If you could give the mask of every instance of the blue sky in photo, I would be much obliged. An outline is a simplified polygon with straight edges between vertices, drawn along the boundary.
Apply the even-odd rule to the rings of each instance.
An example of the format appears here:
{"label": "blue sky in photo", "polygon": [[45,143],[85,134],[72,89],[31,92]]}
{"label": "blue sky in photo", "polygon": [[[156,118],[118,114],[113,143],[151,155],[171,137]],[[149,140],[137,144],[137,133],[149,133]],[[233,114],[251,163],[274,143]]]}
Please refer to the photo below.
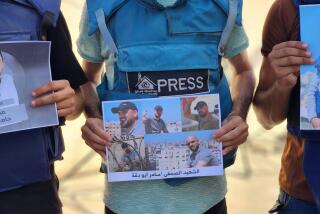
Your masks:
{"label": "blue sky in photo", "polygon": [[165,143],[176,142],[185,142],[185,141],[187,137],[192,135],[196,136],[202,141],[208,141],[212,140],[213,130],[206,130],[202,131],[183,132],[177,133],[172,133],[152,134],[146,134],[145,136],[144,143],[147,144]]}
{"label": "blue sky in photo", "polygon": [[[143,111],[147,111],[147,116],[149,117],[153,117],[154,111],[154,107],[157,105],[161,105],[163,109],[163,113],[161,118],[166,122],[169,121],[181,121],[181,111],[182,111],[179,97],[172,97],[168,98],[164,98],[146,99],[130,100],[130,102],[133,102],[137,106],[139,119],[142,119],[142,113]],[[108,102],[103,102],[103,117],[104,121],[109,122],[114,121],[118,121],[118,114],[113,114],[110,110],[114,107],[118,107],[121,102],[124,102],[122,101],[106,101]]]}
{"label": "blue sky in photo", "polygon": [[[303,5],[305,6],[300,6],[300,21],[301,37],[301,41],[307,43],[309,47],[309,51],[312,53],[312,57],[316,60],[320,55],[320,27],[319,23],[320,17],[320,5]],[[316,68],[312,65],[302,65],[301,68],[301,74],[304,74],[305,72],[316,71]]]}

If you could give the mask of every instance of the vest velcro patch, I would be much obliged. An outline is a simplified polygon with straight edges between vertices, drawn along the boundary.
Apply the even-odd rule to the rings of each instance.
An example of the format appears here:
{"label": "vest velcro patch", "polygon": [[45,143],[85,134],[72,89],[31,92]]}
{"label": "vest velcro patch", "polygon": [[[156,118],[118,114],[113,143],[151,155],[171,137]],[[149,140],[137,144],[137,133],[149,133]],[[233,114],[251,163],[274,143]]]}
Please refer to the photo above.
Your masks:
{"label": "vest velcro patch", "polygon": [[196,94],[209,92],[209,70],[197,70],[170,71],[144,72],[127,72],[128,89],[130,93],[141,94],[146,94],[160,96],[184,95],[187,94]]}

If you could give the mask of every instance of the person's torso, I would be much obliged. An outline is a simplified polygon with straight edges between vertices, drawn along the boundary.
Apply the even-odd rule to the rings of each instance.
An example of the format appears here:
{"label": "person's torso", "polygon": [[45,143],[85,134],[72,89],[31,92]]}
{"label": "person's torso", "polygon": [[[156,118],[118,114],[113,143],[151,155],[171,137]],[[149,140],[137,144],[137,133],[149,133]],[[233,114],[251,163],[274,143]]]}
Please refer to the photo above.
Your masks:
{"label": "person's torso", "polygon": [[199,161],[203,161],[203,160],[207,161],[207,165],[209,166],[211,165],[213,160],[213,156],[211,152],[205,146],[201,145],[200,145],[197,151],[192,153],[190,156],[190,165],[191,167],[195,167],[199,162]]}
{"label": "person's torso", "polygon": [[[222,110],[222,120],[231,112],[232,104],[228,84],[223,74],[221,64],[221,58],[218,53],[218,45],[228,17],[225,10],[215,2],[209,0],[201,1],[188,1],[175,8],[160,9],[151,4],[152,0],[129,0],[115,12],[106,16],[107,26],[118,50],[116,57],[113,90],[107,92],[105,87],[100,98],[103,100],[126,99],[191,94],[220,93]],[[117,95],[111,95],[117,91]]]}
{"label": "person's torso", "polygon": [[130,138],[135,137],[143,137],[145,134],[145,128],[144,123],[140,120],[136,120],[132,127],[130,128],[123,128],[121,129],[122,135],[126,136]]}
{"label": "person's torso", "polygon": [[[21,187],[22,186],[27,184],[50,179],[51,176],[49,166],[54,159],[59,158],[63,149],[63,143],[61,131],[58,127],[48,127],[15,132],[0,134],[0,181],[0,192]],[[0,0],[0,42],[27,41],[38,40],[38,36],[40,31],[41,17],[37,11],[33,7],[16,4],[12,1],[4,1]],[[25,2],[24,0],[19,1]]]}
{"label": "person's torso", "polygon": [[[289,133],[286,140],[286,145],[283,152],[281,162],[281,168],[279,177],[280,187],[291,195],[297,198],[309,201],[312,201],[312,194],[310,191],[303,173],[303,159],[304,143],[302,139]],[[277,7],[273,7],[274,12],[279,20],[283,23],[283,28],[286,35],[279,35],[280,38],[283,38],[283,42],[288,41],[295,41],[299,40],[300,29],[299,18],[295,7],[292,0],[282,0],[275,3]],[[300,120],[299,122],[300,108],[300,79],[298,79],[297,84],[293,89],[290,97],[288,113],[287,119],[288,127],[292,127],[299,128]],[[272,42],[267,40],[263,43],[268,44]],[[263,52],[266,51],[271,51],[263,48]],[[281,32],[276,29],[273,30],[276,32]]]}
{"label": "person's torso", "polygon": [[199,116],[198,119],[199,126],[199,130],[207,130],[218,129],[219,127],[219,121],[210,114],[207,118],[204,118]]}
{"label": "person's torso", "polygon": [[[161,118],[159,119],[153,118],[151,119],[150,120],[150,133],[160,133],[164,131],[165,129],[165,123]],[[149,132],[147,131],[146,131],[147,133]]]}
{"label": "person's torso", "polygon": [[199,151],[195,152],[192,152],[189,157],[188,164],[190,167],[194,167],[196,164],[196,158],[197,154]]}
{"label": "person's torso", "polygon": [[[114,83],[111,91],[105,86],[101,87],[100,100],[135,99],[150,97],[207,93],[219,93],[221,98],[222,119],[226,118],[232,108],[232,104],[228,84],[222,73],[220,62],[221,58],[218,54],[218,45],[227,17],[225,12],[221,8],[213,6],[213,1],[188,1],[187,6],[176,9],[170,8],[159,10],[142,1],[129,1],[119,10],[106,19],[108,28],[116,44],[118,51],[114,69]],[[116,212],[132,212],[136,213],[144,209],[153,213],[161,210],[165,213],[177,211],[196,212],[203,211],[223,199],[226,187],[223,176],[194,179],[182,185],[173,187],[163,181],[125,182],[121,185],[114,183],[109,183],[106,198],[107,207]],[[190,206],[183,205],[188,199],[190,191],[200,196],[204,194],[208,196]],[[140,201],[148,201],[145,206],[141,205],[133,211],[118,205],[126,204],[128,208],[134,206]],[[157,202],[150,202],[144,198],[151,192],[157,193]],[[125,201],[116,200],[117,196],[127,194]],[[141,194],[133,196],[138,190]],[[171,198],[175,198],[174,202]]]}
{"label": "person's torso", "polygon": [[194,214],[205,213],[205,211],[219,202],[225,197],[226,191],[226,180],[225,176],[216,176],[212,177],[203,177],[192,180],[181,185],[175,186],[173,187],[169,185],[163,180],[140,181],[130,182],[111,182],[110,184],[106,178],[106,184],[107,188],[105,194],[104,201],[110,210],[116,213],[128,213],[132,214],[149,213],[164,213],[168,214],[183,213]]}

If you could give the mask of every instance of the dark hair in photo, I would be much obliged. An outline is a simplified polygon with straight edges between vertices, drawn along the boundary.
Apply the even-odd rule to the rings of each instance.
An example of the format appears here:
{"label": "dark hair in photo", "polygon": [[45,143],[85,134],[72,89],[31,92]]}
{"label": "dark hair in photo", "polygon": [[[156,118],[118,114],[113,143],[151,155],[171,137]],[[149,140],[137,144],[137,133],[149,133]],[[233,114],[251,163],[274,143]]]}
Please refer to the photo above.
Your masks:
{"label": "dark hair in photo", "polygon": [[2,61],[3,59],[3,57],[1,49],[0,51],[0,57]]}
{"label": "dark hair in photo", "polygon": [[121,146],[122,149],[125,149],[129,147],[130,146],[126,143],[122,143]]}

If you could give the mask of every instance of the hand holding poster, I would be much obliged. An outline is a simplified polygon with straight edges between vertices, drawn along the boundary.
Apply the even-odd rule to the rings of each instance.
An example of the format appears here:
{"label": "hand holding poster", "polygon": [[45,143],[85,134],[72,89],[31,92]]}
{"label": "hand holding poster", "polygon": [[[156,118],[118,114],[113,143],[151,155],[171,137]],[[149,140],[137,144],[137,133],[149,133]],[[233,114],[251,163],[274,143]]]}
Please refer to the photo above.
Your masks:
{"label": "hand holding poster", "polygon": [[31,107],[32,98],[32,91],[42,85],[50,81],[51,81],[51,76],[49,59],[50,53],[50,42],[1,42],[0,45],[0,134],[10,132],[55,125],[58,125],[58,120],[56,108],[54,104],[35,108]]}
{"label": "hand holding poster", "polygon": [[105,129],[112,138],[112,147],[107,149],[107,158],[108,178],[109,182],[118,181],[143,180],[185,177],[191,177],[223,175],[222,145],[212,138],[213,133],[221,127],[219,99],[219,95],[207,95],[176,97],[170,97],[151,99],[145,99],[125,101],[111,101],[103,102],[103,117]]}

